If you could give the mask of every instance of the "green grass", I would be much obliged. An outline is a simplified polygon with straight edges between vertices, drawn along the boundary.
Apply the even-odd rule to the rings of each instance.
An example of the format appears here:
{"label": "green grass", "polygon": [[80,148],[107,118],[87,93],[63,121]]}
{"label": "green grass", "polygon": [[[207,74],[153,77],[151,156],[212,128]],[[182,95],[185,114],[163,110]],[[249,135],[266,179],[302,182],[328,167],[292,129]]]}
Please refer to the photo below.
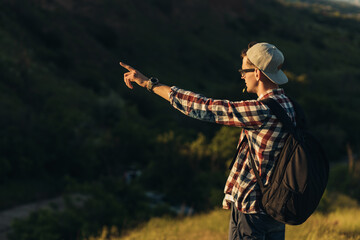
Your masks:
{"label": "green grass", "polygon": [[[228,223],[230,211],[218,209],[205,214],[200,214],[195,216],[175,219],[169,218],[154,218],[142,226],[139,227],[119,236],[116,227],[109,228],[105,227],[100,237],[92,237],[87,240],[101,240],[105,239],[114,240],[134,240],[138,239],[149,240],[211,240],[227,239],[228,227]],[[346,209],[337,210],[328,214],[314,213],[304,224],[297,226],[286,226],[286,239],[297,240],[340,240],[345,239],[360,240],[360,207],[354,207]]]}

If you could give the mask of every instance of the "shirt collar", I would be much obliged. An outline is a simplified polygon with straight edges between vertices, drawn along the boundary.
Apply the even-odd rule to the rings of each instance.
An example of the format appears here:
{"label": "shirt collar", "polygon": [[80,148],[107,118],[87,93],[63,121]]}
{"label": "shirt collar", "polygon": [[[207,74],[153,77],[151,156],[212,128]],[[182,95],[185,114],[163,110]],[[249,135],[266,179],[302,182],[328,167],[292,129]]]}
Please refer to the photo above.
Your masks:
{"label": "shirt collar", "polygon": [[271,89],[267,91],[263,94],[259,96],[257,100],[259,101],[263,99],[269,98],[271,96],[276,95],[280,95],[284,94],[284,90],[282,88],[278,88],[276,89]]}

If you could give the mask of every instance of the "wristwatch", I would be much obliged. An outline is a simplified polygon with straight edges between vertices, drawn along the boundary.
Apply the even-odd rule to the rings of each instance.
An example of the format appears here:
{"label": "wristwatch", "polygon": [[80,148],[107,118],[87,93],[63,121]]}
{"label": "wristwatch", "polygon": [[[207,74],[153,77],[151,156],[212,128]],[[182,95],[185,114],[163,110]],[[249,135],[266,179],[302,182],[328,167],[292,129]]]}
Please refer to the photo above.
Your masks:
{"label": "wristwatch", "polygon": [[147,86],[146,87],[148,91],[153,92],[153,89],[155,85],[159,84],[159,80],[157,79],[158,78],[153,77],[149,78],[149,79],[147,83]]}

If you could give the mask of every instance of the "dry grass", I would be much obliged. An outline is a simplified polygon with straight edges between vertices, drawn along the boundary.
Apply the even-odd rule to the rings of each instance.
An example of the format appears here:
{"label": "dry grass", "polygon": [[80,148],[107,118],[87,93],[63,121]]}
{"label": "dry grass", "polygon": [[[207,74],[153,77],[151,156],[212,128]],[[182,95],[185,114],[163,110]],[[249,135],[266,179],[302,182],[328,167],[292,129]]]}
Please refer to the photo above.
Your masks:
{"label": "dry grass", "polygon": [[286,239],[291,239],[298,240],[296,239],[317,240],[344,240],[342,239],[360,240],[360,208],[338,210],[327,215],[324,215],[317,213],[312,216],[303,224],[299,226],[287,226],[286,231]]}
{"label": "dry grass", "polygon": [[95,238],[91,238],[88,240],[103,240],[107,239],[112,240],[133,240],[137,239],[146,240],[176,240],[185,239],[189,240],[193,239],[200,240],[210,240],[227,239],[228,223],[230,211],[222,210],[215,210],[207,214],[202,214],[191,217],[187,217],[178,219],[166,218],[154,218],[144,225],[120,237],[116,236],[117,232],[116,228],[111,229],[104,227],[102,236]]}
{"label": "dry grass", "polygon": [[[116,228],[108,228],[104,227],[102,236],[89,238],[89,240],[155,240],[212,240],[227,239],[228,227],[228,223],[230,211],[220,210],[215,210],[209,213],[179,219],[165,218],[154,218],[144,225],[121,236],[118,235]],[[299,226],[286,226],[286,239],[297,240],[360,240],[360,207],[334,211],[327,215],[316,213],[312,216],[303,224]]]}

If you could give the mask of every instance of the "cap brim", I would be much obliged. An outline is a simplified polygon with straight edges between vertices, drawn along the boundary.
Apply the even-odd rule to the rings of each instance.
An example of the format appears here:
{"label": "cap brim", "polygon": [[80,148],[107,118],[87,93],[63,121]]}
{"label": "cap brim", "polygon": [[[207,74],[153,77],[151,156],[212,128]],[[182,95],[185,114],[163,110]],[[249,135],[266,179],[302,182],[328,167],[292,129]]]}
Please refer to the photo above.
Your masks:
{"label": "cap brim", "polygon": [[284,84],[288,82],[288,79],[284,72],[281,70],[280,70],[275,73],[271,73],[263,71],[262,72],[273,82],[279,85],[280,85]]}

